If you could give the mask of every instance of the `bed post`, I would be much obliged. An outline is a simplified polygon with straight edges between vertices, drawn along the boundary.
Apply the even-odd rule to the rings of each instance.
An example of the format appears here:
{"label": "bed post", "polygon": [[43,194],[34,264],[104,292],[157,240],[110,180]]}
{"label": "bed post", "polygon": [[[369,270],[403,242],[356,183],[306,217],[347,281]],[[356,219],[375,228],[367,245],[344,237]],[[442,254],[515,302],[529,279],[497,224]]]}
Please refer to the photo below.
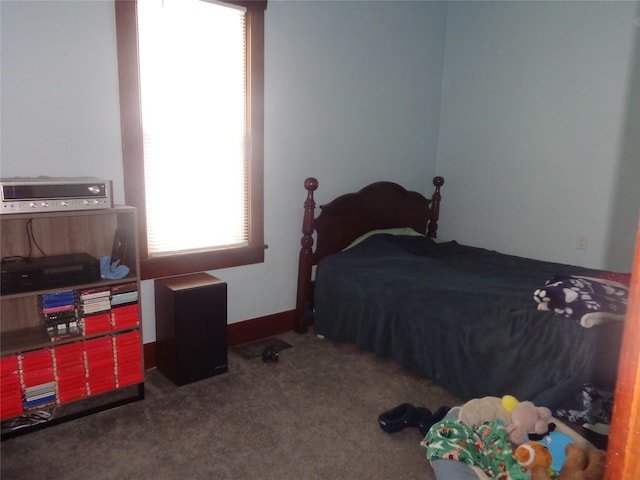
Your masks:
{"label": "bed post", "polygon": [[436,238],[438,225],[437,224],[439,217],[439,211],[440,203],[441,199],[440,188],[444,183],[444,179],[440,176],[436,176],[433,180],[433,184],[435,187],[435,189],[431,199],[430,212],[430,217],[428,222],[427,231],[427,237],[432,238]]}
{"label": "bed post", "polygon": [[315,178],[309,177],[304,181],[304,186],[307,191],[307,197],[304,203],[304,212],[302,230],[301,247],[299,255],[299,261],[295,318],[295,332],[300,333],[306,333],[308,328],[305,307],[310,305],[311,281],[311,275],[313,263],[313,238],[314,226],[315,204],[313,193],[318,188],[318,182]]}

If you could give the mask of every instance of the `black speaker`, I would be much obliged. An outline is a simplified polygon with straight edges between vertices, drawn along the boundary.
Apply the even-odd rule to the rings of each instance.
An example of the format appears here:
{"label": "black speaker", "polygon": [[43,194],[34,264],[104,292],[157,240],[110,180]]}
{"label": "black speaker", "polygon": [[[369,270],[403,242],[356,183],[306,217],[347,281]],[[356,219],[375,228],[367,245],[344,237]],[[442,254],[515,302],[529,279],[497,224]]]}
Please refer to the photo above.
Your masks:
{"label": "black speaker", "polygon": [[158,369],[178,386],[207,378],[228,371],[227,344],[227,284],[214,276],[204,273],[172,277],[155,280],[156,352]]}

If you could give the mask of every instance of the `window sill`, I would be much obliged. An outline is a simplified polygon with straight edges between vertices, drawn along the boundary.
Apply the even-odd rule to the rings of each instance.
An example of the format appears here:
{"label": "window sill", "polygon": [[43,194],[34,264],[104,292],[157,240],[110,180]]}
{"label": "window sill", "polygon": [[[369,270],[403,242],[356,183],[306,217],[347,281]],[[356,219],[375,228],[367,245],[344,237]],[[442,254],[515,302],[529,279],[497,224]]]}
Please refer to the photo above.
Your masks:
{"label": "window sill", "polygon": [[260,245],[216,250],[194,253],[176,254],[168,256],[140,259],[141,277],[144,280],[192,273],[259,263],[264,262],[264,251],[268,245]]}

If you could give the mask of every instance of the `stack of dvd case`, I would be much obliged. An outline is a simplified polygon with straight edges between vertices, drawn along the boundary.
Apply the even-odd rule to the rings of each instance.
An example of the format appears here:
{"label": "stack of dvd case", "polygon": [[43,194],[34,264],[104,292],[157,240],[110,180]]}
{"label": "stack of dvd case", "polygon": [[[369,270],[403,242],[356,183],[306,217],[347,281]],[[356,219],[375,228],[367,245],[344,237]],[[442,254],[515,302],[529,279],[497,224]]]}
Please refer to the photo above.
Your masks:
{"label": "stack of dvd case", "polygon": [[98,287],[78,291],[78,307],[82,332],[84,336],[110,331],[112,327],[111,314],[110,316],[111,303],[110,299],[111,291],[108,286]]}
{"label": "stack of dvd case", "polygon": [[48,334],[52,341],[79,335],[81,334],[77,319],[75,290],[69,290],[60,292],[40,295],[39,299],[42,317]]}
{"label": "stack of dvd case", "polygon": [[139,323],[138,291],[136,281],[119,285],[116,285],[111,288],[111,308],[112,324],[114,329],[119,329],[137,327]]}
{"label": "stack of dvd case", "polygon": [[56,382],[54,372],[54,366],[51,348],[47,348],[22,354],[20,360],[22,375],[23,397],[23,407],[25,410],[33,408],[38,408],[56,402]]}
{"label": "stack of dvd case", "polygon": [[84,346],[82,342],[78,342],[60,346],[54,348],[55,367],[56,377],[58,384],[58,398],[61,403],[82,398],[87,396],[86,373],[84,350]]}
{"label": "stack of dvd case", "polygon": [[133,331],[131,332],[114,336],[116,359],[116,366],[118,387],[120,387],[141,382],[143,381],[143,373],[141,350],[140,331]]}
{"label": "stack of dvd case", "polygon": [[111,287],[111,304],[112,308],[114,307],[136,303],[138,300],[138,293],[136,281],[123,284],[117,285]]}
{"label": "stack of dvd case", "polygon": [[92,395],[116,388],[115,366],[112,336],[106,336],[84,341],[86,364],[88,393]]}
{"label": "stack of dvd case", "polygon": [[4,419],[23,414],[22,391],[19,370],[19,363],[17,355],[11,355],[0,359],[0,419]]}
{"label": "stack of dvd case", "polygon": [[[140,330],[113,332],[137,328],[140,324],[139,297],[137,282],[129,282],[121,284],[43,294],[38,296],[40,311],[47,332],[52,342],[64,340],[63,344],[1,358],[0,383],[0,418],[4,420],[59,403],[64,403],[144,381]],[[89,339],[70,343],[69,338],[77,336],[96,336]]]}

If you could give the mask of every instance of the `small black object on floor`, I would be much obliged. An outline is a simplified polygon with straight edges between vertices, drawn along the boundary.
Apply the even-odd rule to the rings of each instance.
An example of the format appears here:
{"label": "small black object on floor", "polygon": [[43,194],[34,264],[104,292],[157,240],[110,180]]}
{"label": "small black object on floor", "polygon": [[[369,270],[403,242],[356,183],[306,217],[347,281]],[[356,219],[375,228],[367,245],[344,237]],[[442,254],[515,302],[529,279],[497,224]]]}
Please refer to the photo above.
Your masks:
{"label": "small black object on floor", "polygon": [[384,412],[378,416],[378,420],[379,426],[385,431],[389,433],[395,433],[407,427],[417,427],[422,435],[426,435],[432,426],[442,420],[451,408],[447,406],[442,406],[434,413],[424,407],[415,407],[409,403],[404,403],[394,408]]}
{"label": "small black object on floor", "polygon": [[276,337],[266,339],[235,347],[230,350],[245,359],[250,359],[262,357],[264,361],[264,353],[269,351],[276,355],[281,351],[293,346]]}

